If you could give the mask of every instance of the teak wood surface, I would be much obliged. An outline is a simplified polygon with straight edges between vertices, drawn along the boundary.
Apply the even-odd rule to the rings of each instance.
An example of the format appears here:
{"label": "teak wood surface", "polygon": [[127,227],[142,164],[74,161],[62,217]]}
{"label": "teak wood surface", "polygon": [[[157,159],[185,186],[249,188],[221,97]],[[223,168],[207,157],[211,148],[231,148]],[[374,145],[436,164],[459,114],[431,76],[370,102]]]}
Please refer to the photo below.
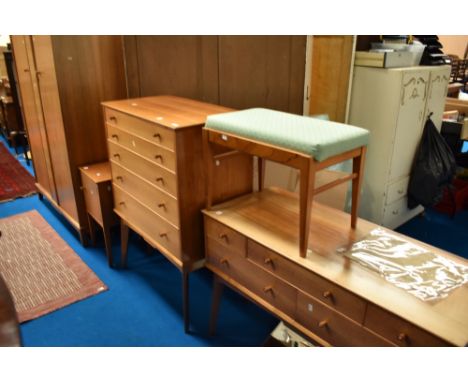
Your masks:
{"label": "teak wood surface", "polygon": [[[353,243],[362,239],[372,230],[379,226],[358,218],[356,229],[349,227],[349,214],[315,202],[312,211],[310,230],[309,250],[305,259],[299,255],[297,222],[299,209],[299,203],[297,195],[278,189],[265,189],[265,190],[235,199],[203,211],[205,215],[274,252],[280,256],[356,295],[374,305],[381,317],[398,317],[417,327],[414,331],[421,328],[430,333],[453,345],[464,346],[468,343],[468,284],[463,285],[450,292],[449,296],[435,301],[424,302],[386,281],[378,274],[363,267],[336,250],[343,248],[350,248]],[[423,247],[432,252],[462,264],[468,265],[467,261],[457,256],[400,234],[391,232],[403,239]],[[383,329],[393,318],[388,318],[389,322],[380,322]]]}

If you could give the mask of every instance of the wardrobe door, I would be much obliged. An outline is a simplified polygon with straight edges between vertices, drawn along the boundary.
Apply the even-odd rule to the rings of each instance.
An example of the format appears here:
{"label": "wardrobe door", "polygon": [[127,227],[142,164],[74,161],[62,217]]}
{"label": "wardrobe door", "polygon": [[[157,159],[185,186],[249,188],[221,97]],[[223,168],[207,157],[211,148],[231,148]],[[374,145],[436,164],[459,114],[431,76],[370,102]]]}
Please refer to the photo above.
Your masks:
{"label": "wardrobe door", "polygon": [[43,112],[50,152],[59,205],[69,214],[72,219],[78,222],[78,216],[71,174],[65,134],[64,129],[57,83],[51,37],[49,36],[32,36],[36,66],[38,82]]}
{"label": "wardrobe door", "polygon": [[306,36],[219,36],[219,104],[238,109],[257,107],[263,107],[300,114],[303,114],[303,102],[305,71]]}
{"label": "wardrobe door", "polygon": [[47,192],[52,199],[56,200],[56,194],[48,148],[47,138],[45,132],[41,106],[35,78],[35,72],[33,56],[30,38],[26,36],[11,36],[19,87],[24,119],[28,134],[28,138],[32,155],[35,173],[36,181],[42,189],[41,192]]}

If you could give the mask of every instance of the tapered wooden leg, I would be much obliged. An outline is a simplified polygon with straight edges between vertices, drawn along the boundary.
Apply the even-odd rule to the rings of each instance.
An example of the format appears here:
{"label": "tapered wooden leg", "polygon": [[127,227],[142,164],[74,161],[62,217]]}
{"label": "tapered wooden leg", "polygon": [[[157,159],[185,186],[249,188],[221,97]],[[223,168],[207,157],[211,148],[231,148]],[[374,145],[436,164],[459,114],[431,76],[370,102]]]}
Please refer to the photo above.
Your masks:
{"label": "tapered wooden leg", "polygon": [[315,179],[315,171],[313,162],[313,158],[304,161],[304,164],[300,171],[300,208],[299,235],[300,257],[306,257],[307,253],[309,233],[311,213],[313,200],[313,195]]}
{"label": "tapered wooden leg", "polygon": [[257,161],[258,167],[258,185],[259,191],[263,190],[264,186],[265,170],[265,159],[258,157],[258,163]]}
{"label": "tapered wooden leg", "polygon": [[122,218],[121,220],[121,267],[125,268],[127,265],[127,260],[128,244],[129,232],[129,228],[126,224]]}
{"label": "tapered wooden leg", "polygon": [[183,269],[182,274],[182,280],[183,302],[183,309],[184,329],[185,333],[189,333],[190,320],[189,315],[189,273]]}
{"label": "tapered wooden leg", "polygon": [[96,235],[94,222],[90,215],[88,213],[87,215],[88,225],[89,229],[89,233],[91,241],[91,245],[94,246],[96,245]]}
{"label": "tapered wooden leg", "polygon": [[206,208],[211,208],[213,201],[213,182],[214,162],[214,158],[213,153],[209,139],[209,135],[208,131],[204,130],[202,131],[203,145],[203,154],[204,166],[206,170]]}
{"label": "tapered wooden leg", "polygon": [[216,331],[217,321],[221,299],[224,288],[224,284],[217,275],[214,275],[213,282],[213,290],[211,310],[210,318],[209,331],[209,336],[214,336]]}
{"label": "tapered wooden leg", "polygon": [[40,201],[43,201],[43,194],[39,192],[38,193],[38,197]]}
{"label": "tapered wooden leg", "polygon": [[87,247],[88,245],[87,235],[85,230],[83,228],[79,230],[79,235],[80,241],[83,247]]}
{"label": "tapered wooden leg", "polygon": [[351,226],[353,229],[356,228],[358,213],[360,197],[360,191],[364,174],[365,156],[366,152],[366,148],[365,146],[361,148],[361,152],[360,156],[353,158],[353,173],[357,174],[356,178],[353,179],[352,184],[352,195],[351,218]]}
{"label": "tapered wooden leg", "polygon": [[105,224],[103,228],[105,246],[107,259],[108,259],[108,263],[109,267],[113,268],[112,242],[111,244],[111,233],[110,226]]}

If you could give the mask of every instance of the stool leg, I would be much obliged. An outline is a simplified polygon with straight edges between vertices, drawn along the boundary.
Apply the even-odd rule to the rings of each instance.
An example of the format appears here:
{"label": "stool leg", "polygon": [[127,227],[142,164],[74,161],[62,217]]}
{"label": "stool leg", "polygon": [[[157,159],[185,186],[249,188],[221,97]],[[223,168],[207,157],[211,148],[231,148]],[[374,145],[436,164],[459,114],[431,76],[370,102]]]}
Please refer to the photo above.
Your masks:
{"label": "stool leg", "polygon": [[258,158],[257,165],[258,163],[258,189],[259,191],[263,190],[264,186],[265,170],[265,159],[260,157],[256,157]]}
{"label": "stool leg", "polygon": [[209,139],[209,134],[207,130],[202,130],[204,165],[205,163],[206,175],[206,208],[208,209],[212,206],[213,200],[212,201],[213,195],[213,180],[214,162],[213,164],[214,158],[213,153]]}
{"label": "stool leg", "polygon": [[308,245],[310,222],[313,200],[313,196],[315,180],[315,170],[313,160],[312,158],[304,160],[304,164],[300,170],[300,214],[299,231],[300,257],[306,257]]}
{"label": "stool leg", "polygon": [[356,178],[353,179],[352,184],[352,195],[351,218],[351,226],[353,229],[356,228],[358,213],[359,204],[360,196],[360,191],[364,174],[364,167],[365,161],[366,147],[361,147],[361,154],[357,157],[353,158],[353,173],[357,174]]}

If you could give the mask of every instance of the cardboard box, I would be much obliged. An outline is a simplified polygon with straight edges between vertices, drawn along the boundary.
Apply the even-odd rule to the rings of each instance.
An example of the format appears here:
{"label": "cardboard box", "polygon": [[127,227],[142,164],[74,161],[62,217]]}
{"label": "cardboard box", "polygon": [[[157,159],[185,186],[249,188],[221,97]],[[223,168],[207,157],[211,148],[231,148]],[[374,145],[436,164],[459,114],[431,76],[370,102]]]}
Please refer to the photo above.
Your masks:
{"label": "cardboard box", "polygon": [[371,67],[388,68],[407,67],[414,66],[414,53],[409,51],[380,52],[357,51],[355,54],[355,60],[354,64],[357,66],[364,66]]}

